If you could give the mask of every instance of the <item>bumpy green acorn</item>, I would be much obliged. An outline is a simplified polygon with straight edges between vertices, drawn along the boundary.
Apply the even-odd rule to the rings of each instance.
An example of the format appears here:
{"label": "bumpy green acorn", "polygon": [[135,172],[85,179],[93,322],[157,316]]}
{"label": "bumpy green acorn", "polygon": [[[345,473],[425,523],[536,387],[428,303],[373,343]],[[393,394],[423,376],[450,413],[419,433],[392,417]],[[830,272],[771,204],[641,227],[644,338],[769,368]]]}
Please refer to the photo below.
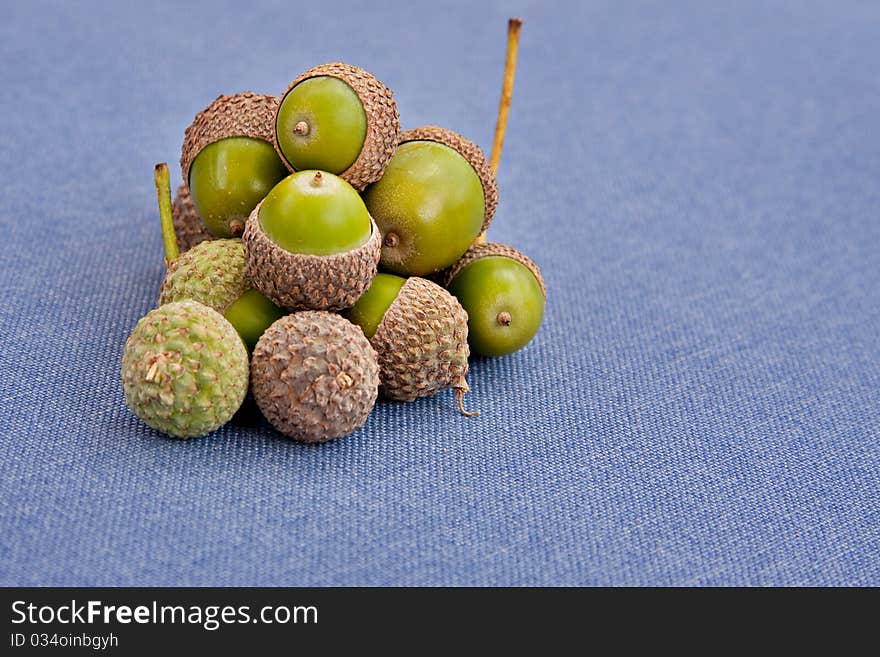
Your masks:
{"label": "bumpy green acorn", "polygon": [[303,171],[292,174],[279,183],[254,210],[248,220],[243,238],[248,276],[256,288],[279,305],[290,309],[337,310],[351,306],[366,290],[376,273],[381,247],[380,234],[357,192],[346,182],[333,174],[317,171]]}
{"label": "bumpy green acorn", "polygon": [[340,62],[334,62],[309,69],[294,80],[284,92],[275,117],[275,149],[290,171],[321,170],[338,175],[360,191],[368,184],[380,178],[395,149],[399,135],[399,114],[391,90],[363,69]]}
{"label": "bumpy green acorn", "polygon": [[546,287],[539,268],[533,261],[516,249],[499,243],[475,244],[445,275],[444,284],[458,299],[468,314],[468,339],[472,353],[489,356],[501,356],[515,352],[530,342],[537,332],[542,322],[546,300]]}
{"label": "bumpy green acorn", "polygon": [[345,315],[360,326],[378,354],[380,370],[381,392],[388,398],[405,401],[432,395],[447,387],[455,388],[461,406],[461,397],[469,388],[465,379],[468,369],[467,314],[455,298],[440,286],[428,280],[416,277],[406,279],[388,274],[378,274],[370,288]]}
{"label": "bumpy green acorn", "polygon": [[246,92],[227,96],[220,96],[196,116],[192,124],[187,128],[181,158],[182,179],[188,184],[194,204],[211,234],[217,237],[241,236],[247,217],[256,205],[287,172],[274,150],[274,117],[278,104],[277,97]]}
{"label": "bumpy green acorn", "polygon": [[480,233],[488,227],[497,206],[498,194],[494,175],[480,148],[454,132],[430,126],[407,131],[401,135],[400,142],[381,179],[365,190],[364,199],[383,236],[381,264],[384,269],[398,274],[425,276],[449,267],[457,261]]}
{"label": "bumpy green acorn", "polygon": [[240,239],[218,239],[201,243],[171,262],[160,290],[158,305],[190,298],[212,308],[231,322],[251,351],[262,332],[285,312],[253,288],[245,270],[245,259],[243,243]]}
{"label": "bumpy green acorn", "polygon": [[222,314],[229,305],[248,289],[252,287],[246,277],[243,244],[240,239],[218,239],[203,243],[181,255],[170,263],[161,287],[158,301],[159,305],[190,298],[214,309]]}
{"label": "bumpy green acorn", "polygon": [[214,310],[195,301],[188,300],[166,304],[152,311],[139,321],[124,346],[121,371],[126,402],[133,413],[148,425],[171,436],[185,438],[203,435],[217,429],[228,421],[242,404],[248,388],[248,359],[244,345],[232,325]]}
{"label": "bumpy green acorn", "polygon": [[172,206],[173,225],[179,249],[182,254],[203,241],[212,240],[213,236],[209,233],[193,202],[189,189],[186,184],[181,184],[176,193]]}
{"label": "bumpy green acorn", "polygon": [[349,434],[364,424],[376,400],[379,382],[379,372],[376,354],[360,330],[341,316],[326,312],[304,311],[289,315],[273,323],[259,340],[254,350],[251,363],[252,389],[255,401],[266,419],[280,432],[297,440],[310,443],[323,442]]}

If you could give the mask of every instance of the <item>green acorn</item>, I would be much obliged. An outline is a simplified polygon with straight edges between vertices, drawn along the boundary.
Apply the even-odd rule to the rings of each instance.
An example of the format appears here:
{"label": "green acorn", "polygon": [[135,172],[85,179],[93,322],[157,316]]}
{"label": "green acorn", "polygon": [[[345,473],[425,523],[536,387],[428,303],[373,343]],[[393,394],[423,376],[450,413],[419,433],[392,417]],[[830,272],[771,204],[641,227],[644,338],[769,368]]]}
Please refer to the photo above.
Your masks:
{"label": "green acorn", "polygon": [[399,133],[399,114],[391,90],[371,74],[361,68],[340,62],[333,62],[314,67],[298,76],[282,94],[274,119],[274,145],[279,156],[291,171],[320,170],[338,175],[360,192],[368,184],[380,178],[397,144]]}
{"label": "green acorn", "polygon": [[277,97],[244,92],[227,96],[220,96],[199,113],[186,131],[181,156],[182,176],[190,191],[192,200],[208,231],[215,237],[235,237],[241,235],[246,219],[255,206],[287,172],[272,145],[274,131],[273,120],[278,104]]}
{"label": "green acorn", "polygon": [[400,143],[381,178],[365,190],[364,202],[383,235],[381,262],[382,269],[401,275],[427,276],[453,265],[481,233],[487,229],[497,206],[498,193],[494,175],[480,147],[456,133],[432,125],[402,132]]}
{"label": "green acorn", "polygon": [[344,180],[330,173],[310,170],[293,173],[276,185],[254,210],[247,222],[243,237],[248,275],[256,288],[279,305],[294,310],[339,310],[350,306],[365,292],[376,273],[381,247],[381,236],[358,193]]}
{"label": "green acorn", "polygon": [[124,346],[121,373],[126,402],[131,411],[148,425],[173,437],[186,438],[204,435],[228,422],[243,402],[248,389],[248,358],[244,345],[232,325],[214,310],[194,301],[187,300],[167,304],[150,312],[138,322]]}
{"label": "green acorn", "polygon": [[499,243],[474,244],[457,263],[445,273],[443,284],[457,298],[468,314],[468,341],[472,353],[488,356],[502,356],[518,351],[532,340],[542,323],[546,301],[546,287],[539,268],[532,260],[516,249]]}

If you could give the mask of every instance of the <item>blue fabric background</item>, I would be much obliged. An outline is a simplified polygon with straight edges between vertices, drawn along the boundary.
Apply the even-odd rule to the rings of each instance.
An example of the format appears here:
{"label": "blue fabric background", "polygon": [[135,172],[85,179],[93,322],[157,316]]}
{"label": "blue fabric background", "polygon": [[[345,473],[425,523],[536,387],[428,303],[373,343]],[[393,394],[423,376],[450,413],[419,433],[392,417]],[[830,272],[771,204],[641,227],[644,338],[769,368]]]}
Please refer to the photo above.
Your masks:
{"label": "blue fabric background", "polygon": [[[2,313],[0,317],[0,583],[25,585],[744,584],[880,584],[880,75],[880,6],[874,2],[525,2],[271,3],[236,0],[224,3],[5,3],[0,11],[0,153]],[[164,159],[176,166],[184,129],[197,111],[221,92],[280,92],[299,71],[327,60],[344,59],[373,71],[395,90],[405,128],[437,122],[490,147],[501,77],[506,18],[524,17],[517,84],[500,175],[501,203],[490,237],[522,248],[543,266],[550,294],[544,328],[529,348],[509,358],[472,362],[470,406],[484,410],[476,420],[460,417],[449,392],[410,405],[381,403],[363,430],[324,447],[302,446],[277,437],[252,410],[209,438],[181,442],[161,438],[128,414],[117,370],[124,338],[154,302],[164,267],[151,168]]]}

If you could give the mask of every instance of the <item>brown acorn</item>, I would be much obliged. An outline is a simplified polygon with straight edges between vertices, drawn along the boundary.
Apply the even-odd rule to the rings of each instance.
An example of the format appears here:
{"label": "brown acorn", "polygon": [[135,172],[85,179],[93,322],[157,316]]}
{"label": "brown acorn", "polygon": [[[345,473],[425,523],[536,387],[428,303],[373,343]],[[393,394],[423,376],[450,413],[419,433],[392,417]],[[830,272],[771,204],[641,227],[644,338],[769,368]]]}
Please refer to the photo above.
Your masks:
{"label": "brown acorn", "polygon": [[172,206],[173,224],[180,252],[184,253],[201,242],[214,239],[205,226],[193,202],[187,184],[181,184],[176,193]]}
{"label": "brown acorn", "polygon": [[316,311],[302,311],[277,320],[263,333],[254,350],[251,362],[252,390],[256,403],[267,420],[280,432],[301,442],[318,443],[347,435],[364,424],[376,400],[379,382],[379,369],[375,352],[361,330],[339,315]]}
{"label": "brown acorn", "polygon": [[390,399],[410,401],[433,394],[450,386],[455,390],[463,413],[473,415],[463,409],[462,395],[469,390],[466,380],[469,356],[467,314],[455,298],[436,283],[417,277],[403,278],[385,273],[377,275],[370,288],[345,315],[361,327],[378,354],[382,394]]}

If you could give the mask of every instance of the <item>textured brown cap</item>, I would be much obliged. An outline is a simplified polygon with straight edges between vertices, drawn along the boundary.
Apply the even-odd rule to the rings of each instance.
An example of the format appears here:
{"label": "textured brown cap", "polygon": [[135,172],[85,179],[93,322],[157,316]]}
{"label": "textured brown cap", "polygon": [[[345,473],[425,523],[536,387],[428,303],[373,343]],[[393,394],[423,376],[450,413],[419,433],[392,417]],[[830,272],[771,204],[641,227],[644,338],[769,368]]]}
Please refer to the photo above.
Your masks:
{"label": "textured brown cap", "polygon": [[192,124],[186,129],[181,158],[181,171],[184,182],[189,182],[189,170],[198,153],[209,144],[230,137],[250,137],[272,143],[274,139],[274,122],[279,100],[276,96],[256,94],[252,92],[243,92],[228,96],[223,95],[219,96],[203,110],[197,114]]}
{"label": "textured brown cap", "polygon": [[201,242],[214,239],[205,226],[191,197],[187,184],[181,184],[178,189],[172,205],[172,219],[180,253],[184,253]]}
{"label": "textured brown cap", "polygon": [[413,141],[433,141],[444,145],[458,152],[472,165],[480,180],[483,188],[485,208],[484,217],[481,233],[486,231],[497,208],[498,202],[498,190],[495,177],[483,152],[480,147],[455,132],[436,126],[424,126],[402,132],[400,136],[400,144]]}
{"label": "textured brown cap", "polygon": [[451,387],[467,391],[465,377],[468,371],[467,314],[456,298],[440,286],[423,278],[409,277],[386,312],[371,341],[379,357],[381,392],[388,398],[403,401],[411,401],[417,398],[432,395],[444,388]]}
{"label": "textured brown cap", "polygon": [[364,424],[375,403],[379,382],[377,355],[360,329],[339,315],[326,312],[302,311],[279,319],[264,332],[255,346],[251,361],[252,390],[256,403],[267,420],[281,433],[298,440],[310,443],[323,442],[349,434]]}
{"label": "textured brown cap", "polygon": [[339,310],[352,306],[367,290],[376,274],[381,251],[381,235],[374,221],[370,218],[372,231],[370,238],[365,244],[348,252],[329,255],[298,254],[287,251],[268,238],[260,225],[259,216],[262,200],[254,209],[248,219],[243,236],[247,274],[257,289],[280,306],[294,310]]}
{"label": "textured brown cap", "polygon": [[509,258],[521,264],[531,271],[537,280],[546,300],[546,287],[540,269],[537,264],[517,249],[500,243],[473,244],[464,255],[451,267],[442,274],[442,283],[446,288],[463,268],[482,257],[497,256]]}
{"label": "textured brown cap", "polygon": [[[283,91],[282,99],[297,85],[306,79],[325,76],[338,78],[350,86],[360,99],[366,113],[367,125],[365,140],[359,156],[350,167],[338,175],[359,191],[381,177],[397,146],[400,132],[399,112],[391,90],[371,74],[363,69],[341,62],[334,62],[314,67],[301,74]],[[277,153],[290,171],[296,171],[285,157],[277,140],[275,117],[273,117],[273,142]],[[275,110],[276,116],[280,105],[280,100]]]}

